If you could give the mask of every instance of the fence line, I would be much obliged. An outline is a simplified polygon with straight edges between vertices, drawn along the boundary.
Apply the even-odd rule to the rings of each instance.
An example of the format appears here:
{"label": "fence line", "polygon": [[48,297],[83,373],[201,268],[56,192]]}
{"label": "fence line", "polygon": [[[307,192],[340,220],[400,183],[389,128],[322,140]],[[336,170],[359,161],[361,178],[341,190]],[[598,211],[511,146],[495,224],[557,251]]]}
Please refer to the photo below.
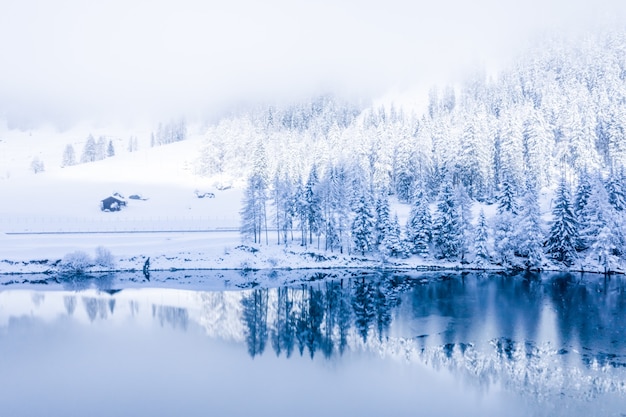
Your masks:
{"label": "fence line", "polygon": [[9,233],[94,233],[101,232],[112,233],[117,232],[121,233],[128,232],[192,232],[215,231],[227,231],[238,230],[240,223],[238,216],[192,216],[188,217],[174,216],[152,216],[134,217],[116,216],[117,213],[106,213],[108,215],[88,217],[56,216],[24,216],[0,217],[0,232]]}

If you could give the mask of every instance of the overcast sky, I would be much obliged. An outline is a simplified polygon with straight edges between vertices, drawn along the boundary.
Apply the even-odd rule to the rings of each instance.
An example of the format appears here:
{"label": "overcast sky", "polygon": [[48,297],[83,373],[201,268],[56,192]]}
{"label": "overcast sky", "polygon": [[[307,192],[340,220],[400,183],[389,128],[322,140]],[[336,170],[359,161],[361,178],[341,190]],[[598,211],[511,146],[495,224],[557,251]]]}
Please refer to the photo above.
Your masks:
{"label": "overcast sky", "polygon": [[84,119],[130,118],[141,117],[164,118],[181,114],[209,113],[244,101],[292,99],[320,92],[337,92],[366,98],[382,96],[389,91],[401,91],[457,79],[465,70],[478,66],[496,67],[534,35],[545,30],[579,30],[604,19],[615,21],[626,16],[626,1],[600,0],[523,0],[356,1],[236,0],[232,1],[156,0],[0,0],[0,116],[15,121],[72,121]]}

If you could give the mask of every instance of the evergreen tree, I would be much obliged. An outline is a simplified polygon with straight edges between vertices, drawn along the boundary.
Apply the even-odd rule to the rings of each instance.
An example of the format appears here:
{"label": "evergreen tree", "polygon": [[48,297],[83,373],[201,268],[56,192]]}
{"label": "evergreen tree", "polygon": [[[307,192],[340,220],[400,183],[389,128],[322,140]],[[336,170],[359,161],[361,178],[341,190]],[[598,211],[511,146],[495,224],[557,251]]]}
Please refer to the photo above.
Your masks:
{"label": "evergreen tree", "polygon": [[267,199],[266,192],[266,186],[264,178],[256,172],[249,177],[244,196],[243,208],[241,214],[241,233],[245,236],[251,236],[254,243],[261,243],[262,239],[262,232],[266,217],[265,204]]}
{"label": "evergreen tree", "polygon": [[369,200],[365,194],[362,194],[358,201],[355,211],[351,229],[355,250],[363,255],[367,252],[371,251],[374,243],[373,238],[374,220],[371,212]]}
{"label": "evergreen tree", "polygon": [[406,227],[406,236],[407,248],[411,253],[424,255],[429,253],[429,246],[432,240],[432,223],[430,210],[427,198],[421,188],[415,194]]}
{"label": "evergreen tree", "polygon": [[309,235],[309,244],[313,244],[313,234],[318,235],[318,249],[319,247],[319,238],[324,222],[322,214],[321,201],[318,189],[319,180],[318,178],[316,165],[314,164],[311,169],[304,191],[304,198],[306,205],[306,219]]}
{"label": "evergreen tree", "polygon": [[386,190],[383,189],[376,200],[375,209],[374,243],[378,247],[389,232],[391,227],[390,211],[389,202]]}
{"label": "evergreen tree", "polygon": [[113,144],[114,143],[110,140],[109,140],[107,148],[107,157],[113,157],[115,154],[115,150]]}
{"label": "evergreen tree", "polygon": [[540,269],[544,261],[543,245],[544,239],[543,233],[541,227],[541,222],[538,199],[538,192],[535,184],[529,183],[526,188],[523,198],[523,206],[518,217],[516,219],[514,238],[516,248],[515,253],[518,256],[523,258],[523,267],[526,269]]}
{"label": "evergreen tree", "polygon": [[578,240],[577,225],[570,201],[569,186],[563,177],[559,185],[555,198],[553,212],[553,220],[547,243],[547,252],[551,254],[554,259],[567,265],[571,265],[576,258],[576,249]]}
{"label": "evergreen tree", "polygon": [[509,265],[509,266],[514,264],[514,260],[516,247],[515,236],[515,228],[514,226],[515,216],[509,212],[504,212],[497,215],[495,219],[494,230],[494,251],[498,258],[501,264]]}
{"label": "evergreen tree", "polygon": [[582,223],[581,214],[586,206],[592,191],[591,179],[587,170],[583,170],[579,175],[575,198],[574,207],[574,212],[576,216],[579,223]]}
{"label": "evergreen tree", "polygon": [[516,188],[510,179],[506,174],[503,179],[498,197],[498,213],[508,212],[514,215],[517,214],[517,203],[516,199],[517,193]]}
{"label": "evergreen tree", "polygon": [[462,221],[454,190],[449,180],[443,186],[437,205],[434,221],[434,242],[438,249],[442,258],[450,259],[455,257],[460,254],[463,236],[463,232],[460,225]]}
{"label": "evergreen tree", "polygon": [[472,202],[463,185],[460,183],[456,190],[456,200],[458,205],[459,223],[458,223],[460,239],[459,240],[459,253],[461,257],[461,261],[463,262],[473,239],[472,220],[471,208]]}
{"label": "evergreen tree", "polygon": [[71,166],[76,164],[76,160],[75,153],[73,145],[69,144],[65,147],[63,154],[62,164],[62,168],[63,167]]}
{"label": "evergreen tree", "polygon": [[259,142],[255,151],[253,171],[248,180],[246,191],[245,189],[243,208],[241,215],[242,224],[241,229],[242,234],[253,237],[254,243],[261,243],[262,239],[262,231],[265,230],[265,240],[268,245],[266,205],[267,197],[266,165],[266,161],[264,149],[261,143]]}
{"label": "evergreen tree", "polygon": [[83,149],[83,152],[81,156],[81,162],[84,163],[96,161],[97,153],[97,146],[94,137],[90,134],[88,137]]}
{"label": "evergreen tree", "polygon": [[101,160],[105,159],[106,155],[106,139],[102,136],[100,136],[96,144],[96,154],[95,159],[97,160]]}
{"label": "evergreen tree", "polygon": [[476,228],[474,244],[475,262],[478,266],[483,266],[489,263],[490,257],[488,247],[488,227],[483,209],[481,208]]}
{"label": "evergreen tree", "polygon": [[626,191],[622,182],[622,175],[618,175],[620,174],[614,170],[612,170],[606,182],[606,188],[608,193],[608,197],[610,204],[614,207],[616,211],[621,212],[626,210]]}
{"label": "evergreen tree", "polygon": [[382,254],[386,257],[406,257],[407,253],[406,248],[401,237],[401,230],[397,214],[396,214],[393,221],[389,223],[389,228],[380,244],[379,249]]}
{"label": "evergreen tree", "polygon": [[587,261],[601,265],[607,272],[614,269],[617,264],[619,257],[624,253],[624,233],[619,221],[619,213],[612,204],[610,204],[608,193],[603,186],[601,178],[598,178],[595,183],[587,205],[581,213],[580,234],[581,247],[589,250],[587,257]]}

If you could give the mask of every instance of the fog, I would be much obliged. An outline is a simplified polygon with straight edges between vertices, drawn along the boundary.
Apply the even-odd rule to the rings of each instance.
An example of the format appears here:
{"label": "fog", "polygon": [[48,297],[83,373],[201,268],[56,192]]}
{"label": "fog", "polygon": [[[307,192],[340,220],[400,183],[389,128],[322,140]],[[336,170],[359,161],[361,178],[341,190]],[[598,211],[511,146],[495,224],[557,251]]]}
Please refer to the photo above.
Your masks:
{"label": "fog", "polygon": [[3,2],[0,18],[0,117],[17,126],[42,123],[67,124],[82,120],[112,120],[155,119],[180,116],[205,117],[240,104],[266,101],[293,100],[323,92],[368,99],[405,91],[424,91],[434,83],[456,82],[467,72],[480,67],[491,71],[503,65],[522,47],[542,33],[582,31],[599,24],[618,22],[626,16],[626,1],[507,0],[446,0],[434,2],[388,1],[293,1],[285,0],[209,2],[191,0],[159,1],[8,0]]}

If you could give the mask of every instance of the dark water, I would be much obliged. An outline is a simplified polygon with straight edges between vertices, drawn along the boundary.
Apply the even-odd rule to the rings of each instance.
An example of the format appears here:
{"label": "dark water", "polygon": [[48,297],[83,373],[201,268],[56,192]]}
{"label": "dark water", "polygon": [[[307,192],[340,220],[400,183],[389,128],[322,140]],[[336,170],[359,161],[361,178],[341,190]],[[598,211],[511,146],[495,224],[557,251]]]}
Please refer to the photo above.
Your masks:
{"label": "dark water", "polygon": [[139,283],[122,275],[36,284],[5,284],[0,294],[0,416],[158,415],[361,416],[504,416],[552,415],[575,416],[626,416],[626,280],[592,275],[547,274],[511,276],[476,274],[335,273],[331,275],[283,271],[279,277],[248,276],[238,280],[211,272],[200,277],[170,277]]}

